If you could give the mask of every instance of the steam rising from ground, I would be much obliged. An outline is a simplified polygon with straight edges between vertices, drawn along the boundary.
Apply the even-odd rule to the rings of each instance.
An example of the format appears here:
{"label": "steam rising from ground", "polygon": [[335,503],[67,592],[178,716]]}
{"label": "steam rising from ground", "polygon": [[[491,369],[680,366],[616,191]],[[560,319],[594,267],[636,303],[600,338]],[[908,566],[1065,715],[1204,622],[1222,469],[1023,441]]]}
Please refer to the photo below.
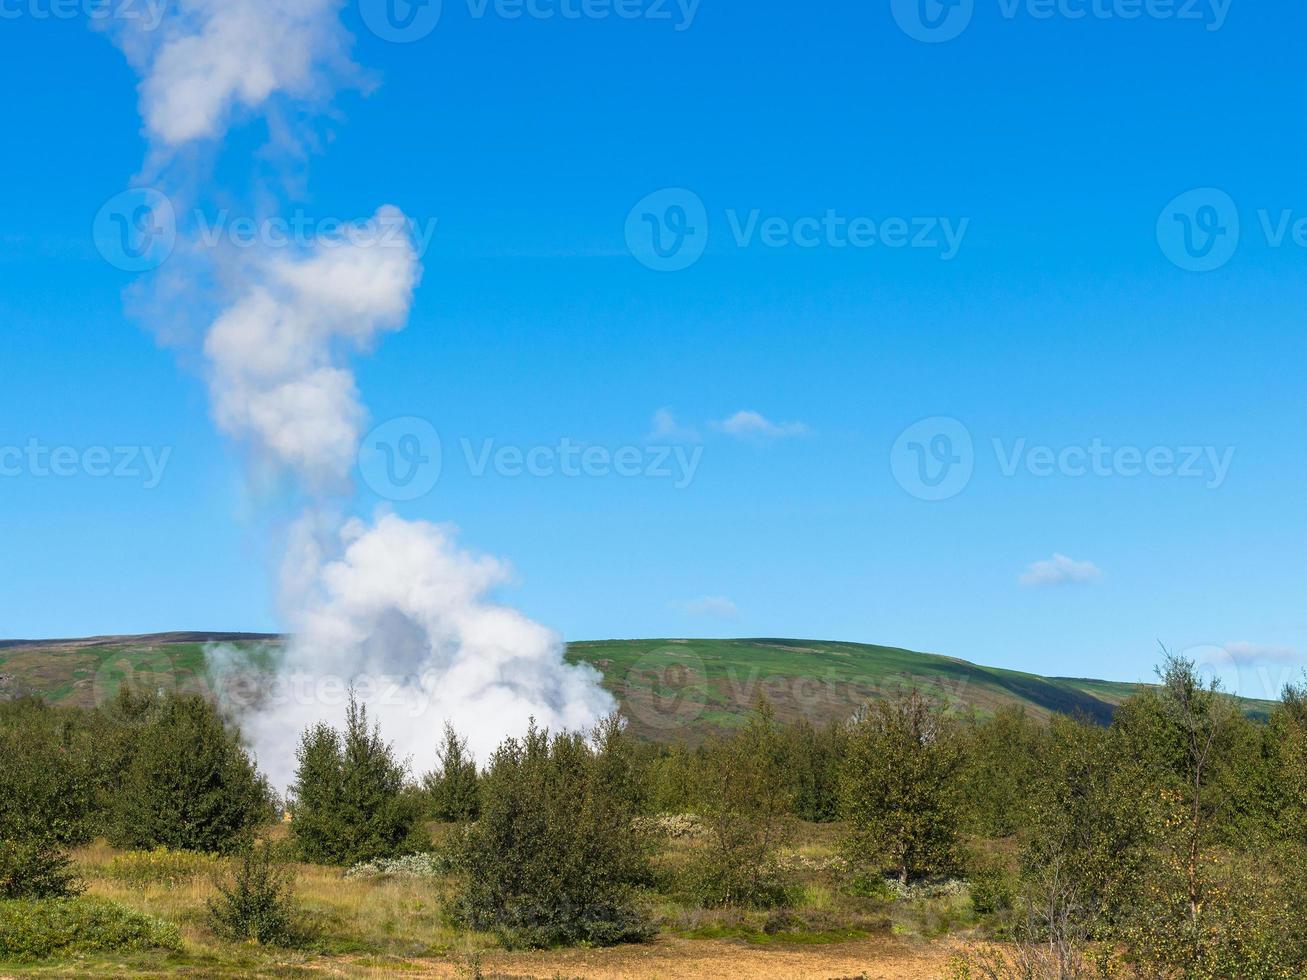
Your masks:
{"label": "steam rising from ground", "polygon": [[[431,767],[442,722],[449,720],[466,733],[482,761],[503,736],[522,732],[531,716],[551,727],[583,727],[615,707],[592,668],[567,665],[559,636],[487,596],[510,579],[506,565],[459,549],[452,528],[381,513],[373,523],[341,515],[366,416],[348,358],[405,325],[422,271],[401,211],[387,205],[361,226],[367,233],[318,242],[305,249],[267,249],[223,271],[224,295],[212,310],[202,345],[215,422],[250,451],[251,462],[291,476],[305,513],[289,531],[280,580],[282,613],[293,634],[271,694],[255,701],[242,721],[262,765],[280,788],[290,783],[298,733],[316,721],[340,722],[345,685],[355,684],[389,739],[421,769]],[[141,107],[153,162],[146,170],[170,187],[191,189],[203,179],[189,145],[222,137],[241,110],[261,113],[275,133],[278,105],[320,99],[336,80],[356,73],[347,56],[348,38],[336,19],[341,0],[174,0],[157,32],[118,27],[114,38],[142,74]],[[195,240],[185,249],[189,259],[156,279],[156,310],[211,302],[192,261],[203,252]],[[239,666],[239,657],[229,650],[220,671]],[[168,322],[155,322],[160,334],[176,335]]]}

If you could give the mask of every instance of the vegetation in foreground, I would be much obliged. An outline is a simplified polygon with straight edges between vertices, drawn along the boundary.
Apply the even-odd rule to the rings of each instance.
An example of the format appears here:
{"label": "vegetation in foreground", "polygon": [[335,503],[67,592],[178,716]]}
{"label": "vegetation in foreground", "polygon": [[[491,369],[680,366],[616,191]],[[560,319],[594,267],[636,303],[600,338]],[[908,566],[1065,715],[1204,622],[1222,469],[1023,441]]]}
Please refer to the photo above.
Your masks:
{"label": "vegetation in foreground", "polygon": [[1266,722],[1249,719],[1234,700],[1199,682],[1192,663],[1168,657],[1156,686],[1125,700],[1108,727],[1068,716],[1045,721],[1012,707],[985,718],[959,712],[914,689],[900,690],[841,724],[787,723],[761,698],[744,726],[693,747],[636,742],[618,717],[585,734],[532,730],[478,766],[455,731],[444,732],[438,771],[416,778],[397,758],[360,704],[350,704],[341,731],[323,725],[303,735],[289,825],[252,765],[235,728],[198,695],[122,692],[105,710],[53,708],[33,698],[0,703],[0,963],[8,973],[76,963],[79,972],[199,970],[207,975],[295,974],[325,957],[347,957],[353,973],[419,958],[475,965],[479,951],[500,947],[624,943],[658,935],[794,947],[871,936],[953,940],[965,946],[951,967],[958,978],[1055,977],[1289,978],[1307,974],[1307,686],[1291,686]]}

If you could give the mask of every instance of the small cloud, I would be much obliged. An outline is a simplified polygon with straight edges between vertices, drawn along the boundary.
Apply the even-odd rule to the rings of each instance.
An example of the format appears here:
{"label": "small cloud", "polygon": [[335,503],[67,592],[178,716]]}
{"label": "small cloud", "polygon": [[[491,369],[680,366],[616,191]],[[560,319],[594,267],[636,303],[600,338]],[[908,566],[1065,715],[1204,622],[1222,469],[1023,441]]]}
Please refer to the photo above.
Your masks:
{"label": "small cloud", "polygon": [[1103,578],[1102,570],[1091,561],[1077,561],[1065,555],[1055,553],[1051,559],[1033,562],[1020,577],[1020,585],[1027,587],[1045,587],[1069,584],[1088,584]]}
{"label": "small cloud", "polygon": [[647,438],[648,442],[675,443],[700,442],[701,437],[697,429],[692,426],[683,426],[679,424],[674,415],[668,408],[660,408],[654,414],[652,420],[652,428]]}
{"label": "small cloud", "polygon": [[731,599],[720,596],[707,596],[683,604],[679,607],[687,615],[706,618],[729,619],[736,619],[739,615],[739,611],[736,605]]}
{"label": "small cloud", "polygon": [[808,426],[801,422],[774,423],[756,411],[742,410],[721,421],[711,423],[715,430],[738,439],[770,440],[808,435],[810,431]]}
{"label": "small cloud", "polygon": [[1286,647],[1257,644],[1244,641],[1225,643],[1222,648],[1236,663],[1259,663],[1296,661],[1300,659],[1300,655],[1293,649]]}

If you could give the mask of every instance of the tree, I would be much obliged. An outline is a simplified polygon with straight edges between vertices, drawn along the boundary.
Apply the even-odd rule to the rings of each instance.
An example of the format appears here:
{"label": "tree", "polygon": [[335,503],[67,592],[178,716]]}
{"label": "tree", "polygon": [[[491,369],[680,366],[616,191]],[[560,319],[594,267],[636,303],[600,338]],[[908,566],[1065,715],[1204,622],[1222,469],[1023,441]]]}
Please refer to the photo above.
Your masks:
{"label": "tree", "polygon": [[432,812],[438,819],[451,822],[464,822],[476,819],[479,811],[479,793],[477,768],[465,738],[460,737],[452,725],[445,722],[442,743],[437,752],[439,768],[425,777],[424,787],[431,803]]}
{"label": "tree", "polygon": [[846,846],[852,860],[860,865],[891,869],[903,885],[913,877],[954,872],[960,867],[960,817],[956,783],[961,757],[957,734],[937,703],[914,689],[870,705],[851,729],[842,783],[843,812],[848,824]]}
{"label": "tree", "polygon": [[828,822],[838,818],[839,806],[839,767],[843,758],[845,729],[841,725],[832,723],[820,729],[815,727],[806,719],[802,719],[785,730],[787,745],[787,770],[791,774],[794,813],[802,819],[815,822]]}
{"label": "tree", "polygon": [[976,833],[997,837],[1009,837],[1018,832],[1022,823],[1022,804],[1028,799],[1037,766],[1041,730],[1027,715],[1024,705],[999,707],[992,717],[983,720],[973,717],[961,735],[964,760],[960,774],[961,796],[965,803],[965,817],[968,828]]}
{"label": "tree", "polygon": [[582,943],[601,945],[642,938],[648,933],[647,923],[636,903],[634,889],[649,880],[648,840],[635,826],[637,776],[633,749],[617,717],[602,722],[588,740],[576,733],[549,734],[532,723],[523,739],[506,739],[493,755],[483,780],[480,819],[469,828],[463,857],[468,879],[459,899],[464,918],[475,928],[496,932],[509,946],[535,946]]}
{"label": "tree", "polygon": [[777,850],[792,836],[792,779],[787,767],[786,743],[769,703],[760,697],[745,728],[710,745],[702,766],[698,794],[708,837],[708,851],[699,867],[698,891],[703,902],[718,905],[752,905],[766,907],[783,904],[789,896],[789,886],[776,861]]}
{"label": "tree", "polygon": [[112,841],[119,845],[141,848],[165,847],[210,852],[228,852],[237,848],[258,824],[272,817],[272,797],[265,780],[258,774],[236,731],[228,728],[214,706],[198,694],[170,694],[159,702],[148,719],[136,731],[128,767],[114,802]]}
{"label": "tree", "polygon": [[343,733],[322,722],[303,733],[297,753],[298,767],[294,787],[291,832],[300,856],[307,861],[344,865],[426,849],[430,844],[418,828],[419,807],[414,796],[406,791],[407,766],[395,759],[391,745],[383,740],[378,726],[369,726],[367,712],[351,691]]}

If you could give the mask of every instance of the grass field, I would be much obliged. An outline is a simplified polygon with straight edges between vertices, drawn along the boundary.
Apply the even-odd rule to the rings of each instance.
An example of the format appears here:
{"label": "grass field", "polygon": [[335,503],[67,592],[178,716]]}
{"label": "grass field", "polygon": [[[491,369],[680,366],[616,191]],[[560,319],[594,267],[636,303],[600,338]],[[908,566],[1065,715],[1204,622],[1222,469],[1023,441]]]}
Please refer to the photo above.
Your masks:
{"label": "grass field", "polygon": [[[339,868],[296,864],[298,898],[318,937],[295,951],[229,943],[211,933],[205,913],[206,901],[215,893],[214,876],[226,869],[224,859],[181,854],[182,861],[154,861],[147,852],[119,852],[100,842],[78,850],[74,856],[90,896],[105,899],[175,925],[181,933],[182,949],[67,957],[38,962],[0,962],[0,976],[50,976],[189,975],[211,977],[404,977],[726,977],[803,976],[938,977],[957,938],[968,935],[976,923],[964,885],[943,895],[905,899],[862,897],[848,893],[830,862],[836,858],[838,827],[803,823],[785,859],[798,868],[799,898],[782,920],[767,911],[703,909],[671,896],[649,894],[650,911],[659,933],[650,942],[613,948],[515,952],[502,949],[491,936],[465,931],[451,924],[447,906],[454,888],[452,878],[352,878]],[[657,863],[666,870],[694,860],[695,841],[664,841]],[[453,828],[432,824],[436,846]],[[283,836],[285,827],[276,827],[270,836]]]}
{"label": "grass field", "polygon": [[[897,648],[842,642],[781,639],[651,639],[580,642],[568,646],[567,659],[593,665],[621,704],[636,733],[646,738],[696,740],[713,730],[737,726],[759,694],[767,696],[784,720],[806,717],[815,724],[847,716],[863,704],[899,687],[915,686],[927,690],[957,710],[987,715],[1004,704],[1021,704],[1038,719],[1056,712],[1083,715],[1102,723],[1110,720],[1114,707],[1137,689],[1135,684],[1087,679],[1052,678],[974,664],[963,660]],[[33,692],[56,704],[89,707],[111,698],[125,679],[151,687],[206,687],[207,650],[211,642],[235,642],[255,666],[272,667],[279,653],[280,639],[236,634],[164,634],[149,636],[0,644],[0,697]],[[1272,705],[1251,699],[1243,704],[1250,715],[1264,716]]]}

